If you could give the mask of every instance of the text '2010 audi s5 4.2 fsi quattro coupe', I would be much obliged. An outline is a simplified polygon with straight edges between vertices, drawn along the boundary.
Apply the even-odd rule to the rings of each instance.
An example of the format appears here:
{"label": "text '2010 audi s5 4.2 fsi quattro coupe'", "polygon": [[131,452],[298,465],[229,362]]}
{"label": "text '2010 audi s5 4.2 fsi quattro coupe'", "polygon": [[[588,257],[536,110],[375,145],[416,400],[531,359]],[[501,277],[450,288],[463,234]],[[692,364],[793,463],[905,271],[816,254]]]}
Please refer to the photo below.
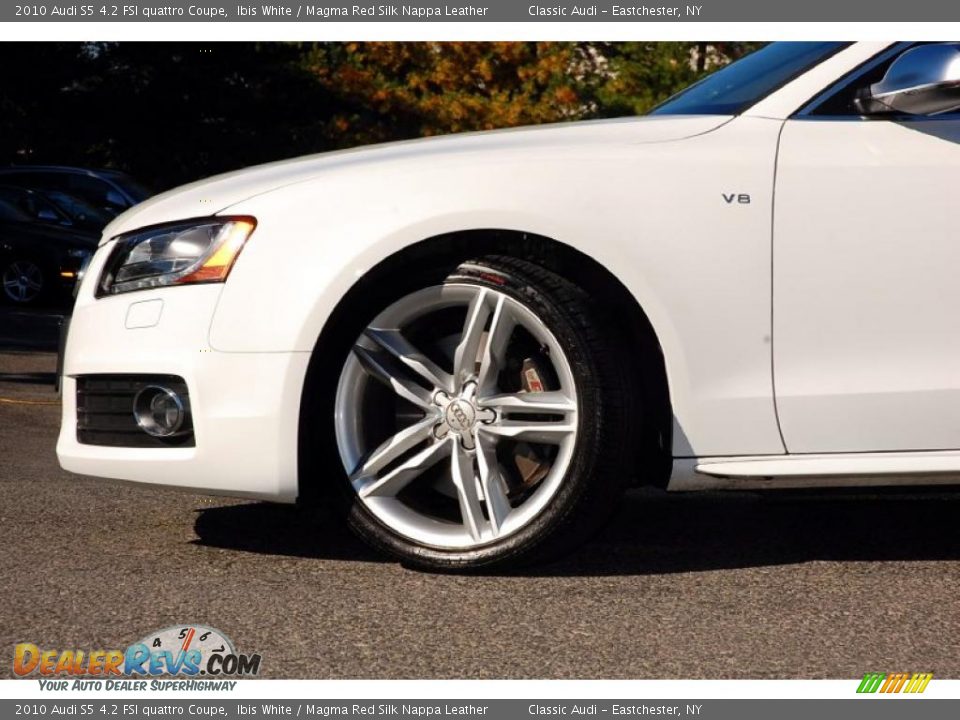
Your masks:
{"label": "text '2010 audi s5 4.2 fsi quattro coupe'", "polygon": [[125,212],[108,226],[80,287],[65,349],[60,463],[75,473],[337,508],[368,543],[423,568],[468,568],[546,559],[574,545],[602,523],[630,484],[681,489],[960,483],[960,246],[952,197],[960,171],[960,43],[773,43],[699,82],[644,117],[436,138],[304,158],[232,173],[167,192]]}

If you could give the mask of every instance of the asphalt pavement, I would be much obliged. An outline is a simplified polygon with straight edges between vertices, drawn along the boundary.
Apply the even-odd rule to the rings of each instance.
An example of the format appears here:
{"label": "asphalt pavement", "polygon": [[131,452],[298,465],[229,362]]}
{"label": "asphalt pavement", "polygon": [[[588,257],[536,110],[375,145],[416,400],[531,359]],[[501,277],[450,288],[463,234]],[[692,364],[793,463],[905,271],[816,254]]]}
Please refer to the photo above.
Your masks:
{"label": "asphalt pavement", "polygon": [[0,353],[0,634],[0,675],[10,676],[13,644],[30,641],[48,649],[123,647],[158,628],[189,622],[218,627],[244,652],[261,652],[263,676],[298,678],[858,678],[868,671],[927,671],[938,677],[960,677],[960,494],[942,492],[678,496],[655,492],[631,492],[609,529],[571,558],[514,575],[454,576],[415,572],[373,554],[330,518],[306,514],[292,507],[208,497],[71,475],[59,469],[54,452],[60,405],[50,383],[55,365],[53,355]]}

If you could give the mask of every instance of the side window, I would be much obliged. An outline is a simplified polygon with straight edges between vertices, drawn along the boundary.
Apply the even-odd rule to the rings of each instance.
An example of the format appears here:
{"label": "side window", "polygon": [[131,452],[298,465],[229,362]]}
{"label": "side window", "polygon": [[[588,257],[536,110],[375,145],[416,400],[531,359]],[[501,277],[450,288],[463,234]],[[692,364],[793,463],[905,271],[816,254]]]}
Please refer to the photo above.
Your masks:
{"label": "side window", "polygon": [[42,172],[16,172],[0,174],[0,185],[4,182],[26,188],[62,192],[85,200],[96,208],[107,210],[114,214],[127,208],[129,204],[115,189],[111,184],[99,178],[80,174],[63,172],[56,173]]}
{"label": "side window", "polygon": [[868,62],[866,69],[860,68],[853,72],[850,77],[844,79],[828,98],[820,102],[809,114],[813,116],[857,116],[861,114],[855,105],[855,101],[861,90],[881,80],[895,59],[904,52],[923,43],[913,43],[899,49],[898,52],[891,53],[880,62],[871,67]]}
{"label": "side window", "polygon": [[44,198],[32,194],[27,198],[30,205],[30,215],[41,221],[50,223],[51,222],[65,225],[71,224],[69,218],[54,205]]}
{"label": "side window", "polygon": [[110,184],[97,178],[83,175],[70,175],[66,187],[59,188],[69,193],[82,198],[100,208],[111,209],[125,209],[127,205],[118,195]]}

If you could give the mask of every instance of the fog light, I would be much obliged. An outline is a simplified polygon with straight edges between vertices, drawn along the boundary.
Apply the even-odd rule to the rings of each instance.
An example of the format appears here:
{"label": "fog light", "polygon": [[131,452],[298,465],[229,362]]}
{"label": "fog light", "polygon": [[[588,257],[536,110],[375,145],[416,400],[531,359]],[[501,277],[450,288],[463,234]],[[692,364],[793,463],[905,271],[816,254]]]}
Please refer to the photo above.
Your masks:
{"label": "fog light", "polygon": [[177,393],[167,388],[160,386],[146,386],[136,394],[133,404],[133,414],[137,424],[144,432],[155,437],[170,437],[176,435],[180,430],[184,422],[186,414],[183,402]]}

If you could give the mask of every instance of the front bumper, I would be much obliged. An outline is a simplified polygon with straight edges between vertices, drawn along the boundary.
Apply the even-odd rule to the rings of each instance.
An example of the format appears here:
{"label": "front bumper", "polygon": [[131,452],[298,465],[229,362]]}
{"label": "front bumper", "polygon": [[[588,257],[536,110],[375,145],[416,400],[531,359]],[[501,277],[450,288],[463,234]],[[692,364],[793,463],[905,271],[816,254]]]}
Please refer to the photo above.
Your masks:
{"label": "front bumper", "polygon": [[[98,299],[92,297],[90,284],[85,283],[75,306],[64,353],[62,423],[56,451],[62,467],[70,472],[140,482],[189,488],[200,492],[293,501],[297,494],[297,436],[301,389],[311,353],[301,352],[255,353],[223,353],[212,349],[207,338],[223,285],[216,284],[162,288]],[[77,376],[100,374],[168,374],[183,377],[189,390],[195,441],[194,447],[110,447],[78,442],[76,402]]]}

